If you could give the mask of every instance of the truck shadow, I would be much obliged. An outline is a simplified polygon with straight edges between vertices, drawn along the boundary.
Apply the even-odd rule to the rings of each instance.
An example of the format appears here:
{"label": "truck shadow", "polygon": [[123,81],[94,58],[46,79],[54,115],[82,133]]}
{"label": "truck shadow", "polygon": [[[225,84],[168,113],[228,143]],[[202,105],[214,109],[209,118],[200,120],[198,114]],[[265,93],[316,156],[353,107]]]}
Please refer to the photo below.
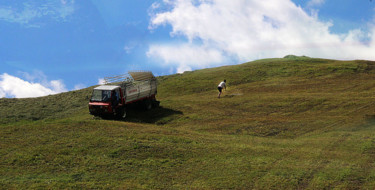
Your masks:
{"label": "truck shadow", "polygon": [[153,123],[159,125],[163,125],[168,123],[178,118],[183,114],[181,111],[177,111],[172,109],[166,108],[159,106],[160,107],[153,108],[150,110],[145,110],[134,108],[132,108],[128,109],[127,114],[127,118],[126,116],[125,121],[129,122],[146,123]]}

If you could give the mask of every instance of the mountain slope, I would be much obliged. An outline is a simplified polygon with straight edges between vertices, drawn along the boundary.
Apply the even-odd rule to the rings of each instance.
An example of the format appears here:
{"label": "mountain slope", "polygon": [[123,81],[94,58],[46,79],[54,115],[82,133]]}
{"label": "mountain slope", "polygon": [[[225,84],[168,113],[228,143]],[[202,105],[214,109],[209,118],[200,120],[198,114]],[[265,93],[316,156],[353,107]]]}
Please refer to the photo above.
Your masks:
{"label": "mountain slope", "polygon": [[[178,189],[182,188],[205,189],[229,188],[244,189],[336,188],[341,189],[374,188],[375,167],[373,161],[375,153],[374,94],[375,61],[340,61],[290,56],[282,59],[267,59],[236,65],[201,70],[159,77],[158,98],[162,106],[149,111],[130,110],[126,121],[102,120],[93,119],[88,113],[87,102],[92,88],[45,97],[26,99],[0,99],[1,120],[0,125],[0,185],[5,188],[71,188]],[[218,100],[216,85],[224,79],[228,80],[228,87],[222,98]]]}

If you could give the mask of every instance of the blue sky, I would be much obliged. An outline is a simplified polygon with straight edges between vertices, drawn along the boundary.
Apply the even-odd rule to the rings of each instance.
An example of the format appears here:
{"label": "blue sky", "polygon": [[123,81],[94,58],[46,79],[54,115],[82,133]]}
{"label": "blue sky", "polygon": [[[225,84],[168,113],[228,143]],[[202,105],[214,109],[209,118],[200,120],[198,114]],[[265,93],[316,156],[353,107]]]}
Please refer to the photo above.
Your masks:
{"label": "blue sky", "polygon": [[266,0],[262,1],[254,0],[112,0],[48,0],[44,1],[28,0],[1,0],[0,5],[0,97],[35,97],[78,89],[98,84],[103,77],[125,73],[130,70],[151,70],[157,75],[164,75],[191,70],[227,65],[232,65],[263,58],[280,57],[290,54],[345,60],[350,59],[363,59],[374,60],[375,40],[375,2],[368,0]]}

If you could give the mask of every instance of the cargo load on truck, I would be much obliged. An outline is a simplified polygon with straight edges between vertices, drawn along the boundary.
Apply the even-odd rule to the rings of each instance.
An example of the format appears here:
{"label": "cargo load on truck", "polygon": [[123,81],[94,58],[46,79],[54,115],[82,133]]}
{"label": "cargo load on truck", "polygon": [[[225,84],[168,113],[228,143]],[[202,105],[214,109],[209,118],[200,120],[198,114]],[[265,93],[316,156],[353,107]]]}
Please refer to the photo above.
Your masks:
{"label": "cargo load on truck", "polygon": [[118,118],[126,118],[127,109],[132,105],[137,104],[137,106],[142,106],[148,110],[154,107],[159,105],[159,103],[156,99],[157,89],[157,83],[156,78],[151,72],[147,71],[132,71],[127,74],[104,78],[105,84],[97,87],[93,89],[92,96],[89,103],[89,110],[92,115],[101,117],[108,116],[114,116]]}

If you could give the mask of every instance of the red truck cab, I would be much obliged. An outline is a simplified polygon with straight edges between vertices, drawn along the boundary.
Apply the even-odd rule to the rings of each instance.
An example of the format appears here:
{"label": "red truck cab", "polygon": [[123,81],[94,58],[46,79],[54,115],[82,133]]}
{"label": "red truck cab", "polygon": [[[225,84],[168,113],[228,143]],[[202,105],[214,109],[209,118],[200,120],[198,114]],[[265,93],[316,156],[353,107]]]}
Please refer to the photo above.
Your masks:
{"label": "red truck cab", "polygon": [[124,111],[126,113],[124,106],[124,100],[122,92],[120,86],[110,85],[105,85],[94,88],[89,104],[89,108],[90,114],[94,115],[95,116],[112,115],[116,115],[122,117],[126,117],[123,114]]}

